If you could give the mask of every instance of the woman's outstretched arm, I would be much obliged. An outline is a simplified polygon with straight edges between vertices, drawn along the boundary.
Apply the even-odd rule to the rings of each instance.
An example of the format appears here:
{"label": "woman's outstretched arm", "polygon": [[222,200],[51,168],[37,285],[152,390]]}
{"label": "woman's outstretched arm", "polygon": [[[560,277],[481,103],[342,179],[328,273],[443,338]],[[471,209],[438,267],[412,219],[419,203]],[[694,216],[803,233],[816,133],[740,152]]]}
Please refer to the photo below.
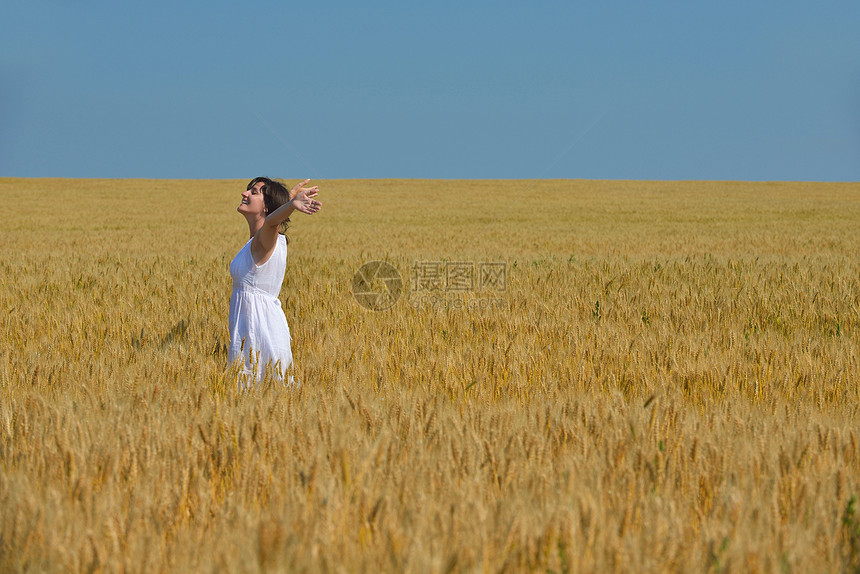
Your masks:
{"label": "woman's outstretched arm", "polygon": [[251,247],[252,255],[256,264],[261,265],[266,262],[273,252],[277,241],[278,230],[281,224],[286,221],[295,210],[312,216],[321,209],[321,202],[315,198],[319,193],[318,186],[306,188],[302,187],[311,180],[307,179],[293,187],[290,191],[291,200],[274,211],[268,214],[263,225],[254,236]]}

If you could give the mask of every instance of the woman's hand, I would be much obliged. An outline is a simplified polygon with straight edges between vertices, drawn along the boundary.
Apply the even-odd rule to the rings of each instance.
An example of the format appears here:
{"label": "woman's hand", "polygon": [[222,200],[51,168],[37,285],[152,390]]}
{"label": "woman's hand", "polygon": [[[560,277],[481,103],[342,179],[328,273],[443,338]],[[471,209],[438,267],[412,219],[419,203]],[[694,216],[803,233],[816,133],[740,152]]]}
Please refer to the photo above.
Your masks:
{"label": "woman's hand", "polygon": [[[302,188],[297,191],[291,202],[295,210],[306,214],[311,215],[317,212],[321,209],[321,202],[314,197],[318,195],[318,187],[315,186],[311,188]],[[291,190],[291,194],[295,190],[303,184],[299,184]],[[310,180],[306,180],[305,183]]]}
{"label": "woman's hand", "polygon": [[303,186],[309,183],[311,179],[307,179],[295,185],[289,192],[289,197],[291,201],[300,191],[304,189],[309,191],[314,190],[318,191],[318,186],[314,186],[309,188],[304,188]]}

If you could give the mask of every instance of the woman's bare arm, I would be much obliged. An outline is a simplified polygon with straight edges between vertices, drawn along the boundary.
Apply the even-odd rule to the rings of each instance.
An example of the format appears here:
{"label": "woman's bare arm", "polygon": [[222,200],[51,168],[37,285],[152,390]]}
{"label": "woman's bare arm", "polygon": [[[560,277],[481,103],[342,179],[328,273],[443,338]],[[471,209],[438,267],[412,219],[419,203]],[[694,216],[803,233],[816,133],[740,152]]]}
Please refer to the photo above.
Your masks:
{"label": "woman's bare arm", "polygon": [[293,187],[290,192],[291,200],[274,211],[267,216],[262,226],[257,232],[252,240],[251,251],[254,260],[257,265],[261,265],[267,261],[274,251],[277,240],[278,230],[281,224],[286,221],[294,211],[312,215],[320,210],[321,202],[315,198],[318,194],[318,186],[307,188],[301,187],[311,180],[306,180]]}

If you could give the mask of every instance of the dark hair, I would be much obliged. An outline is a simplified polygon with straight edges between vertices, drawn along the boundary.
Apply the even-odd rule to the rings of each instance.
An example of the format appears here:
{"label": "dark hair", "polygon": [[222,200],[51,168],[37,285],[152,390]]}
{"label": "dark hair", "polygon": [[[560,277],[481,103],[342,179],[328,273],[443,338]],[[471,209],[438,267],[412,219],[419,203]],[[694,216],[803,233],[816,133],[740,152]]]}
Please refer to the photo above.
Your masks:
{"label": "dark hair", "polygon": [[[265,177],[255,177],[248,185],[246,189],[250,190],[258,183],[262,182],[264,184],[261,188],[263,195],[265,208],[269,214],[290,201],[290,196],[289,191],[281,182]],[[279,233],[285,235],[290,220],[288,219],[279,226]]]}

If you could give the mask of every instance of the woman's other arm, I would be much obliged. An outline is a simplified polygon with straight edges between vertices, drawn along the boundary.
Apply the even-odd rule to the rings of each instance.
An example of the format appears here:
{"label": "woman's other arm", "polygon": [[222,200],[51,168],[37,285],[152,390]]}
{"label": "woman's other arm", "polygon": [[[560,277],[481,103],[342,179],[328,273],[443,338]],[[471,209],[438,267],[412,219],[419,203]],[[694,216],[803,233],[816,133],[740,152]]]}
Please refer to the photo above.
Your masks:
{"label": "woman's other arm", "polygon": [[261,265],[266,262],[273,252],[277,241],[278,230],[281,224],[285,222],[295,210],[312,216],[321,209],[321,202],[315,198],[318,194],[318,186],[304,188],[303,186],[311,180],[307,179],[290,189],[291,200],[274,211],[268,214],[263,225],[257,232],[252,240],[251,251],[254,260],[257,265]]}

